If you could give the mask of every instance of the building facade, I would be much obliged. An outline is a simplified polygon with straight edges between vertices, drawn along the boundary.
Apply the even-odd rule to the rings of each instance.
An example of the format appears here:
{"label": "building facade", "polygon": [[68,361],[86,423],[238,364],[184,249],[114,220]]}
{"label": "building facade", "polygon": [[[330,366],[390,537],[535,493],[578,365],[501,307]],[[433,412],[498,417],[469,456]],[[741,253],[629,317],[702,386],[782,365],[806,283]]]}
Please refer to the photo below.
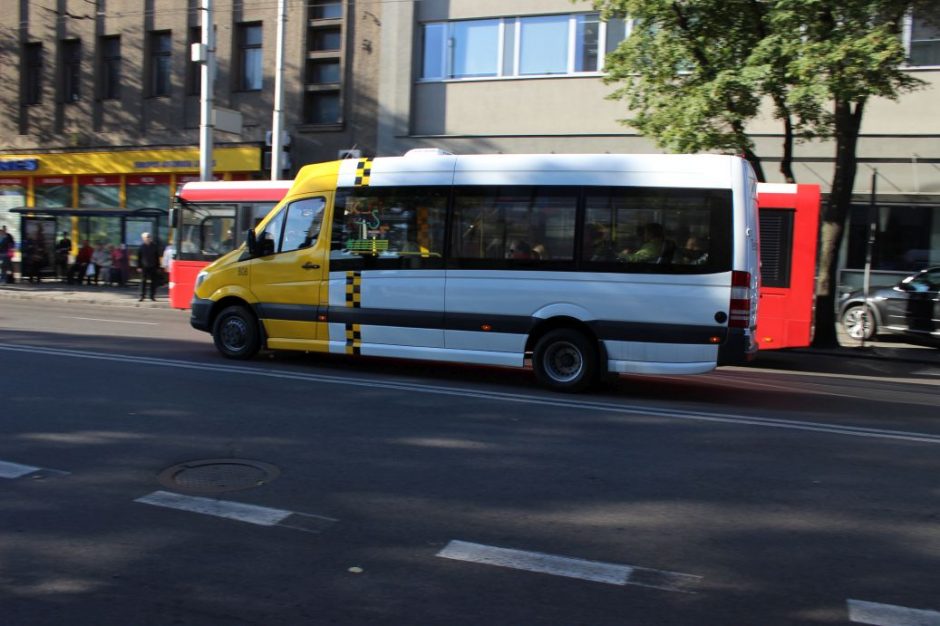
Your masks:
{"label": "building facade", "polygon": [[[0,12],[2,59],[0,70],[0,184],[0,219],[19,238],[20,217],[10,210],[19,207],[33,208],[46,238],[61,230],[74,232],[73,238],[136,242],[140,230],[152,227],[165,230],[165,220],[144,220],[131,226],[108,209],[165,213],[179,184],[199,177],[201,65],[191,57],[192,45],[201,42],[203,13],[198,0],[58,0],[51,2],[19,0]],[[335,159],[343,151],[375,152],[376,63],[379,17],[344,0],[286,2],[284,49],[284,114],[289,164]],[[229,180],[269,178],[277,44],[277,3],[246,0],[217,0],[212,4],[217,67],[214,88],[213,178]],[[281,175],[289,178],[293,170],[289,166]]]}
{"label": "building facade", "polygon": [[[395,155],[415,147],[435,147],[458,153],[624,152],[629,153],[660,152],[653,142],[617,121],[630,115],[623,102],[604,99],[615,87],[603,83],[603,56],[630,32],[630,21],[601,23],[589,3],[564,0],[520,0],[509,4],[496,0],[427,0],[384,4],[380,81],[378,152]],[[866,257],[872,175],[877,170],[878,230],[872,263],[882,283],[929,264],[940,264],[940,105],[940,29],[911,14],[903,37],[911,59],[907,71],[926,82],[926,88],[902,96],[899,101],[875,100],[867,105],[859,148],[860,165],[855,188],[857,203],[850,217],[840,264],[844,289],[859,284]],[[794,168],[798,182],[819,184],[824,194],[829,191],[835,145],[827,140],[798,144]],[[770,182],[783,182],[776,169],[782,152],[782,127],[768,112],[748,127]]]}

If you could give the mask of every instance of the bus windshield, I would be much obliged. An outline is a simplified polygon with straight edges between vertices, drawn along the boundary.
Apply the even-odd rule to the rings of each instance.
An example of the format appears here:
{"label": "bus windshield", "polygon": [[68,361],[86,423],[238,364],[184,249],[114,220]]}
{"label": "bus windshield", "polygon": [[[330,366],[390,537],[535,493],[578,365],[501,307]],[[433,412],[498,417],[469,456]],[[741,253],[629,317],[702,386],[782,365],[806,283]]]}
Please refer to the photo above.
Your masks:
{"label": "bus windshield", "polygon": [[253,227],[275,206],[276,202],[218,203],[196,203],[180,202],[181,214],[178,234],[177,259],[182,260],[211,261],[237,248],[244,242],[247,230]]}

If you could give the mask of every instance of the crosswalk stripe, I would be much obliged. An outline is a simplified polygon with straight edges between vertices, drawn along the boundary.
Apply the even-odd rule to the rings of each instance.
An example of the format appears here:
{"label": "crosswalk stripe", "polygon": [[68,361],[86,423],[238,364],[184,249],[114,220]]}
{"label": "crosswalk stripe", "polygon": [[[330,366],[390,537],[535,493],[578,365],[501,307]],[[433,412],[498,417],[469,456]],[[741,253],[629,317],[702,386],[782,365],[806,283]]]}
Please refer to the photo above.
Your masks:
{"label": "crosswalk stripe", "polygon": [[330,518],[293,512],[293,511],[197,496],[192,496],[163,491],[157,491],[136,499],[135,502],[229,519],[264,526],[282,526],[308,532],[317,532],[338,520]]}
{"label": "crosswalk stripe", "polygon": [[878,626],[940,626],[940,612],[929,610],[915,609],[899,606],[858,600],[848,599],[847,602],[850,622]]}
{"label": "crosswalk stripe", "polygon": [[452,540],[438,553],[438,557],[579,579],[620,586],[631,585],[647,587],[670,591],[690,593],[687,587],[701,580],[699,576],[612,563],[608,563],[484,545],[456,540]]}

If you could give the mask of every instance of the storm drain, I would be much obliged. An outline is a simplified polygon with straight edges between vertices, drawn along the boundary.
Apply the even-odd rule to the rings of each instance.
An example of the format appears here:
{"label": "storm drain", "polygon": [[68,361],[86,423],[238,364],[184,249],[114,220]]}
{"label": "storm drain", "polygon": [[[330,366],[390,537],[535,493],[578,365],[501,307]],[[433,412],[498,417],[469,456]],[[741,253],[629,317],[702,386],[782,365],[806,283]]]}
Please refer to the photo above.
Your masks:
{"label": "storm drain", "polygon": [[267,484],[279,476],[280,472],[276,466],[264,462],[242,459],[206,459],[177,464],[161,472],[158,476],[159,483],[171,489],[192,493],[203,493],[208,494],[244,490]]}

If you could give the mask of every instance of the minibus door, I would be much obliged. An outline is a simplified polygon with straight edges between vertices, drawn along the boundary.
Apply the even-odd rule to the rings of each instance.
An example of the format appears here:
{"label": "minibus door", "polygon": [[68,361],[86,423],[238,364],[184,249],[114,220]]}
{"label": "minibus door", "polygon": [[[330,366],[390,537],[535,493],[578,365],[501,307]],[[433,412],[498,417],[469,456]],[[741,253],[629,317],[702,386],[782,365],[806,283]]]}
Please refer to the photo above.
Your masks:
{"label": "minibus door", "polygon": [[324,193],[316,196],[295,200],[283,206],[277,215],[256,235],[255,256],[250,262],[250,289],[258,300],[257,311],[263,323],[268,347],[274,349],[316,349],[316,344],[327,339],[326,324],[318,321],[321,288],[326,276],[329,241],[319,236],[323,220],[324,210],[332,194]]}

